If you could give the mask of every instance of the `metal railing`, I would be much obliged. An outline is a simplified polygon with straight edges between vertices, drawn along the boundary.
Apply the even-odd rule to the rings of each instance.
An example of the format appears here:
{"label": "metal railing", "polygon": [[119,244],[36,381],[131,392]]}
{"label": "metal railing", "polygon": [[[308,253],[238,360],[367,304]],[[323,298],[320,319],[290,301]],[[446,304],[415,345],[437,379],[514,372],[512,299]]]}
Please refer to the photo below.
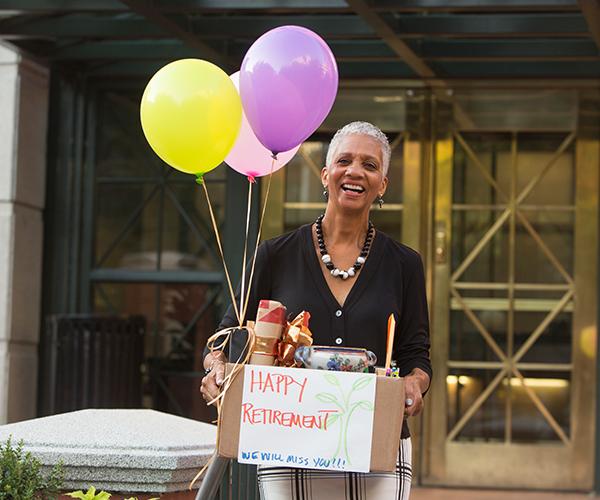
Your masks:
{"label": "metal railing", "polygon": [[143,338],[145,331],[145,318],[140,316],[122,317],[94,315],[54,315],[47,318],[45,331],[42,340],[40,378],[40,414],[49,415],[87,408],[141,408],[142,388],[141,367],[143,360]]}

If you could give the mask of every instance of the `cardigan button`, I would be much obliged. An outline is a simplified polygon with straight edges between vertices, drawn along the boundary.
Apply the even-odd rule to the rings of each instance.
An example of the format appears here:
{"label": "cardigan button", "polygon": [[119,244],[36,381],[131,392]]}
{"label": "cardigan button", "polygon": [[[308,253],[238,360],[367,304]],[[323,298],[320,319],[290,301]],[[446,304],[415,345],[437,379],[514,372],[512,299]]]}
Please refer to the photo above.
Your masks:
{"label": "cardigan button", "polygon": [[338,317],[338,318],[342,316],[342,311],[338,309],[335,313],[336,317]]}

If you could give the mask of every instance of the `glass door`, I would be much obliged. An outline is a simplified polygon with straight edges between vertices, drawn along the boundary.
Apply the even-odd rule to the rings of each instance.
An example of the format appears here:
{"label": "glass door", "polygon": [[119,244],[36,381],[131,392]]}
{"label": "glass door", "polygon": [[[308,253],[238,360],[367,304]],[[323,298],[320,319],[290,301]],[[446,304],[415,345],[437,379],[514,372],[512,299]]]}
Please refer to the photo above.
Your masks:
{"label": "glass door", "polygon": [[576,129],[581,98],[574,91],[466,93],[437,104],[435,156],[435,206],[431,265],[433,285],[431,301],[434,376],[425,428],[428,454],[424,458],[424,483],[437,484],[505,487],[591,489],[593,476],[598,206],[598,136]]}

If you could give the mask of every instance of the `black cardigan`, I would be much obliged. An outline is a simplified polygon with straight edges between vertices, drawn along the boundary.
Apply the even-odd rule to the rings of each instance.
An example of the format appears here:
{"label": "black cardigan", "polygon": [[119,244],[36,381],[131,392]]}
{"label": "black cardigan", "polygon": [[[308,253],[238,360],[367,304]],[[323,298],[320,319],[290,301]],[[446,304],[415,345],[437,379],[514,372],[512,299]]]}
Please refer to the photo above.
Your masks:
{"label": "black cardigan", "polygon": [[[259,247],[254,278],[248,305],[247,320],[254,320],[259,300],[264,299],[277,300],[287,307],[288,319],[292,319],[303,310],[308,310],[311,316],[309,325],[316,345],[359,347],[367,348],[376,354],[379,366],[383,366],[385,360],[387,321],[390,313],[394,313],[396,321],[393,355],[402,377],[419,367],[431,377],[432,371],[429,356],[429,326],[423,267],[419,254],[406,246],[396,242],[382,232],[376,232],[370,252],[362,270],[355,280],[343,306],[339,305],[326,283],[312,240],[311,225],[305,225],[290,233],[264,242]],[[237,325],[234,312],[230,305],[218,328],[224,328]],[[234,351],[238,352],[244,341],[243,335],[234,335]],[[408,428],[404,424],[402,437],[409,437]]]}

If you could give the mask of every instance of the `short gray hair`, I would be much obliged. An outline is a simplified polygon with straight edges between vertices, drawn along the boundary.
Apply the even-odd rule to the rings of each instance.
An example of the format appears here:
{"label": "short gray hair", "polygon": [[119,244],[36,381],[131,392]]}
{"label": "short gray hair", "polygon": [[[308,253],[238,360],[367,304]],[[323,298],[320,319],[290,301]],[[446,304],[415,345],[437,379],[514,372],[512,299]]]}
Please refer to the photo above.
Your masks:
{"label": "short gray hair", "polygon": [[387,136],[377,127],[369,122],[357,121],[348,124],[338,130],[334,135],[328,147],[326,158],[326,166],[329,167],[333,161],[333,157],[339,142],[345,137],[351,135],[366,135],[371,137],[380,143],[382,153],[383,167],[383,174],[387,175],[390,163],[391,149]]}

